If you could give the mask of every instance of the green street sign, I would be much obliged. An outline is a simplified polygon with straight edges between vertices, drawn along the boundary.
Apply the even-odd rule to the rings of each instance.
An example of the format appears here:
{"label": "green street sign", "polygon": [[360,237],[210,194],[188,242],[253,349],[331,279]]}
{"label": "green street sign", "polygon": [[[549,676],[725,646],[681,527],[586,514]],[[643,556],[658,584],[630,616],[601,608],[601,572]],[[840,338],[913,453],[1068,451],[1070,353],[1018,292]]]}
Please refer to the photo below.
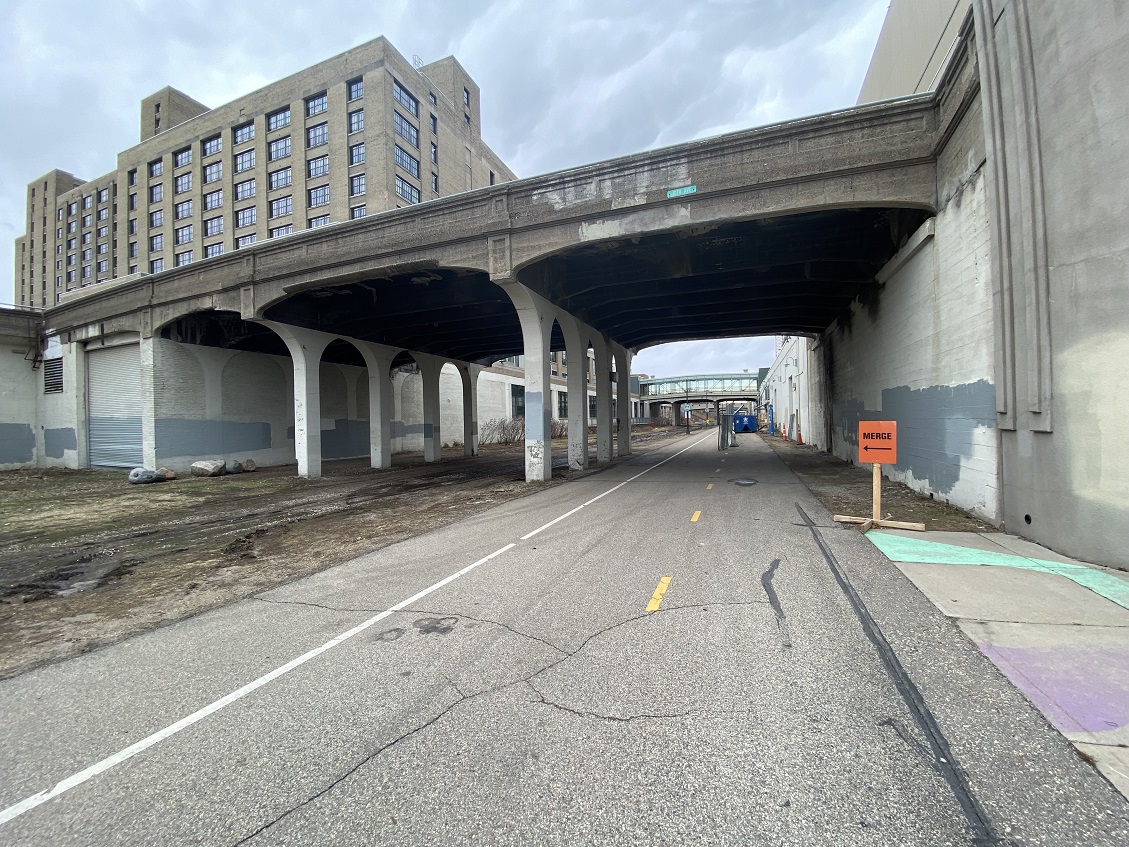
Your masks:
{"label": "green street sign", "polygon": [[667,198],[670,199],[684,196],[696,193],[697,189],[696,184],[668,190],[667,193]]}

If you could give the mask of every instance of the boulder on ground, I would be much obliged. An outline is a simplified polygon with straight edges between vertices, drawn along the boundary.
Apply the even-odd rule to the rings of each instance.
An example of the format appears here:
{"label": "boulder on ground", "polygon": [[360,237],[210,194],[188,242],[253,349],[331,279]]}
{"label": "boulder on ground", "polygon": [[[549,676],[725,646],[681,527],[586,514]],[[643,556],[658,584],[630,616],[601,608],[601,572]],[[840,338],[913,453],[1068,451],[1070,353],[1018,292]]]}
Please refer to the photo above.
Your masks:
{"label": "boulder on ground", "polygon": [[252,472],[256,470],[257,466],[253,459],[247,459],[242,462],[242,465],[244,472]]}
{"label": "boulder on ground", "polygon": [[226,462],[219,460],[205,460],[196,462],[191,465],[191,472],[192,476],[209,477],[222,476],[226,471]]}
{"label": "boulder on ground", "polygon": [[157,470],[157,473],[163,476],[167,480],[174,480],[177,478],[177,474],[169,468],[162,467]]}
{"label": "boulder on ground", "polygon": [[135,484],[144,484],[165,481],[165,477],[156,471],[138,467],[130,471],[128,477],[129,482]]}
{"label": "boulder on ground", "polygon": [[244,472],[244,466],[238,461],[234,461],[229,465],[227,467],[227,474],[239,474]]}

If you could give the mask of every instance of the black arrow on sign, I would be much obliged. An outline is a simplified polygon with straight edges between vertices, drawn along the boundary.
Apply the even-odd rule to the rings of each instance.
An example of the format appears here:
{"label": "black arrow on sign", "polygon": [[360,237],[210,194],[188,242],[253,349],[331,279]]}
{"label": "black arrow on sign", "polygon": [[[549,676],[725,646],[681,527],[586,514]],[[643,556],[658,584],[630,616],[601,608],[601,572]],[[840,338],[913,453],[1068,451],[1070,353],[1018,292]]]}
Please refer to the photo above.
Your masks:
{"label": "black arrow on sign", "polygon": [[889,451],[893,448],[887,448],[873,447],[873,448],[866,444],[863,448],[864,451],[868,451],[872,450],[879,451]]}

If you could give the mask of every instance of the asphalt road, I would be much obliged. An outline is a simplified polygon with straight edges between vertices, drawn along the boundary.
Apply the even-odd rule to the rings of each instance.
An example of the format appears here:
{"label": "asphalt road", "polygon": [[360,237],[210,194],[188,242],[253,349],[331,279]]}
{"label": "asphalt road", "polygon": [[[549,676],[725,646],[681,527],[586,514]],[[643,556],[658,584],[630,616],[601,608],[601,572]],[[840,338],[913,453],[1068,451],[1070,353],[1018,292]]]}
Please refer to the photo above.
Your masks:
{"label": "asphalt road", "polygon": [[1129,834],[1125,802],[858,532],[837,528],[799,480],[754,436],[721,455],[712,431],[680,442],[211,613],[0,683],[0,842],[6,845],[635,844],[1123,844]]}

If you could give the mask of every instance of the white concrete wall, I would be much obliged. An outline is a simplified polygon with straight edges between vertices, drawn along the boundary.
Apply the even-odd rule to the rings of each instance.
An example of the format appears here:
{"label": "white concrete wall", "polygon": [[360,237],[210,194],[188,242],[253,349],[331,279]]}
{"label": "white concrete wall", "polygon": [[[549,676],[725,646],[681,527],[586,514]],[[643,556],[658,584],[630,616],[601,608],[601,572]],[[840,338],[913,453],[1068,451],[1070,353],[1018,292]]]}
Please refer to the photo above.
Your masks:
{"label": "white concrete wall", "polygon": [[37,402],[43,391],[43,371],[33,369],[32,362],[28,360],[28,338],[0,337],[0,470],[35,467],[41,452],[38,445],[42,437],[39,422]]}
{"label": "white concrete wall", "polygon": [[935,218],[926,222],[878,276],[882,286],[876,301],[869,306],[853,303],[850,320],[834,324],[819,342],[830,347],[829,397],[832,409],[832,452],[854,462],[857,458],[857,421],[889,418],[898,422],[899,464],[883,469],[889,477],[998,523],[1000,512],[999,436],[995,423],[992,295],[985,182],[982,168],[974,168]]}

